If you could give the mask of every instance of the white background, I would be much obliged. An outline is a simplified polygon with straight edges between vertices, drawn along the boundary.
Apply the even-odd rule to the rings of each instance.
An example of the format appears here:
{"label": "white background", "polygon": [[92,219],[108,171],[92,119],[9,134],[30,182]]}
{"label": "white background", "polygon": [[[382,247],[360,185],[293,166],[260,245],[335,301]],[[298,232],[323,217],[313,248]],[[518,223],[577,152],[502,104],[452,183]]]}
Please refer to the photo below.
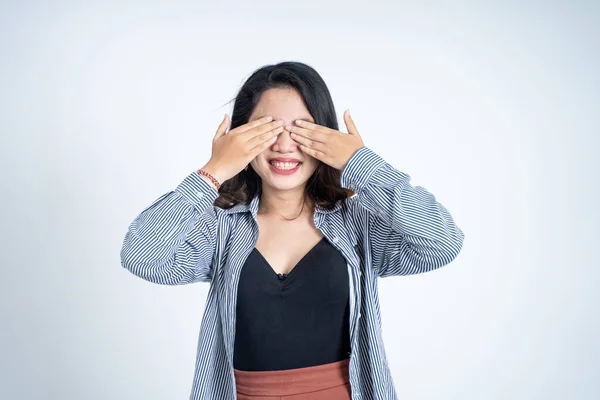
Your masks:
{"label": "white background", "polygon": [[596,399],[600,397],[598,210],[600,99],[600,8],[597,3],[498,2],[448,3],[397,2],[257,1],[247,2],[85,2],[3,2],[0,11],[0,87],[2,267],[0,298],[0,399],[187,399],[191,387],[198,331],[209,284],[168,287],[146,283],[121,267],[119,254],[127,226],[144,208],[208,160],[213,133],[243,81],[259,66],[286,60],[304,61],[318,70],[330,87],[342,126],[341,112],[349,107],[366,144],[444,204],[466,235],[462,252],[449,266],[423,275],[380,279],[380,297],[386,348],[397,391],[401,399]]}

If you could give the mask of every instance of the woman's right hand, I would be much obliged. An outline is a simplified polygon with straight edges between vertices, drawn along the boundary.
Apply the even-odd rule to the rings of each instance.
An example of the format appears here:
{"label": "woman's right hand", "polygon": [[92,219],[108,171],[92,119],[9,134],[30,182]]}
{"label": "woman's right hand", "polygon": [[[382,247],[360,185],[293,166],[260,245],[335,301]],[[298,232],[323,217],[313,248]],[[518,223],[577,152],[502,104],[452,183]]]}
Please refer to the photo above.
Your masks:
{"label": "woman's right hand", "polygon": [[230,122],[229,116],[225,114],[224,118],[217,130],[212,142],[212,154],[208,163],[202,168],[217,179],[221,183],[231,178],[236,175],[243,169],[260,153],[275,142],[278,136],[283,130],[283,121],[272,121],[272,117],[267,116],[247,123],[227,132]]}

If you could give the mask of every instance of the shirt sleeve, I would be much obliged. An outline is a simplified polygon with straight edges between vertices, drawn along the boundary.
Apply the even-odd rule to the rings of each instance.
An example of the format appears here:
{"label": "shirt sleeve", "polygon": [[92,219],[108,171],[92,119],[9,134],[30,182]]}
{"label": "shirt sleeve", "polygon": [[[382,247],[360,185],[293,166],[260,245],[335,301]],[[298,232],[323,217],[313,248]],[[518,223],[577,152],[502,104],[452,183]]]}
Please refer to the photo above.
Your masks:
{"label": "shirt sleeve", "polygon": [[213,203],[219,193],[207,182],[195,172],[189,175],[173,190],[162,195],[140,213],[129,226],[123,242],[120,254],[122,266],[138,277],[157,284],[176,285],[211,280],[213,259],[217,237],[217,216]]}
{"label": "shirt sleeve", "polygon": [[413,187],[410,183],[410,176],[394,168],[368,147],[361,147],[349,160],[341,175],[341,185],[352,190],[357,194],[353,199],[352,204],[355,223],[361,225],[358,229],[360,235],[362,226],[369,237],[367,241],[373,265],[380,277],[416,274],[433,270],[450,263],[460,252],[464,238],[464,233],[455,223],[447,209],[436,200],[435,196],[420,186]]}

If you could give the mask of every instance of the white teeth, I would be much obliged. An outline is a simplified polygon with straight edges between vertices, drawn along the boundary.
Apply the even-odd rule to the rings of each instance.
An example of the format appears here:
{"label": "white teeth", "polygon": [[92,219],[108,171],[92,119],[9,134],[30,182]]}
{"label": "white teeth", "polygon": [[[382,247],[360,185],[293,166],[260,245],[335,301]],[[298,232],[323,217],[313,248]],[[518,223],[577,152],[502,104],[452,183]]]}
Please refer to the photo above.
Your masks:
{"label": "white teeth", "polygon": [[270,163],[276,167],[276,168],[284,170],[289,170],[294,168],[300,164],[300,163],[279,162],[275,161],[270,161]]}

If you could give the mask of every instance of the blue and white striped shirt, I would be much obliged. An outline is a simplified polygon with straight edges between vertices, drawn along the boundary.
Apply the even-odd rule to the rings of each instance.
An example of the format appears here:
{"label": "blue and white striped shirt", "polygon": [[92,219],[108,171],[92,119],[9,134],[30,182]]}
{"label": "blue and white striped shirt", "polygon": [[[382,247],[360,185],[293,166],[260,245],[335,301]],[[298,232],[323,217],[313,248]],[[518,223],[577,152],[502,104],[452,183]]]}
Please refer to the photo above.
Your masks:
{"label": "blue and white striped shirt", "polygon": [[[395,169],[366,145],[355,152],[342,172],[341,185],[354,191],[356,195],[338,202],[332,211],[317,207],[313,218],[315,226],[341,253],[347,261],[350,285],[350,337],[351,349],[349,370],[352,399],[397,399],[386,357],[382,337],[377,284],[377,277],[415,274],[433,270],[450,263],[461,251],[464,235],[444,206],[437,202],[434,196],[423,188],[409,184],[410,176]],[[139,214],[129,226],[120,254],[122,266],[141,278],[158,284],[177,285],[201,281],[211,282],[200,330],[194,379],[190,399],[236,399],[233,365],[237,289],[241,268],[258,240],[257,210],[259,198],[255,197],[249,205],[239,204],[227,210],[212,205],[218,195],[217,191],[194,171],[173,190],[161,196]]]}

